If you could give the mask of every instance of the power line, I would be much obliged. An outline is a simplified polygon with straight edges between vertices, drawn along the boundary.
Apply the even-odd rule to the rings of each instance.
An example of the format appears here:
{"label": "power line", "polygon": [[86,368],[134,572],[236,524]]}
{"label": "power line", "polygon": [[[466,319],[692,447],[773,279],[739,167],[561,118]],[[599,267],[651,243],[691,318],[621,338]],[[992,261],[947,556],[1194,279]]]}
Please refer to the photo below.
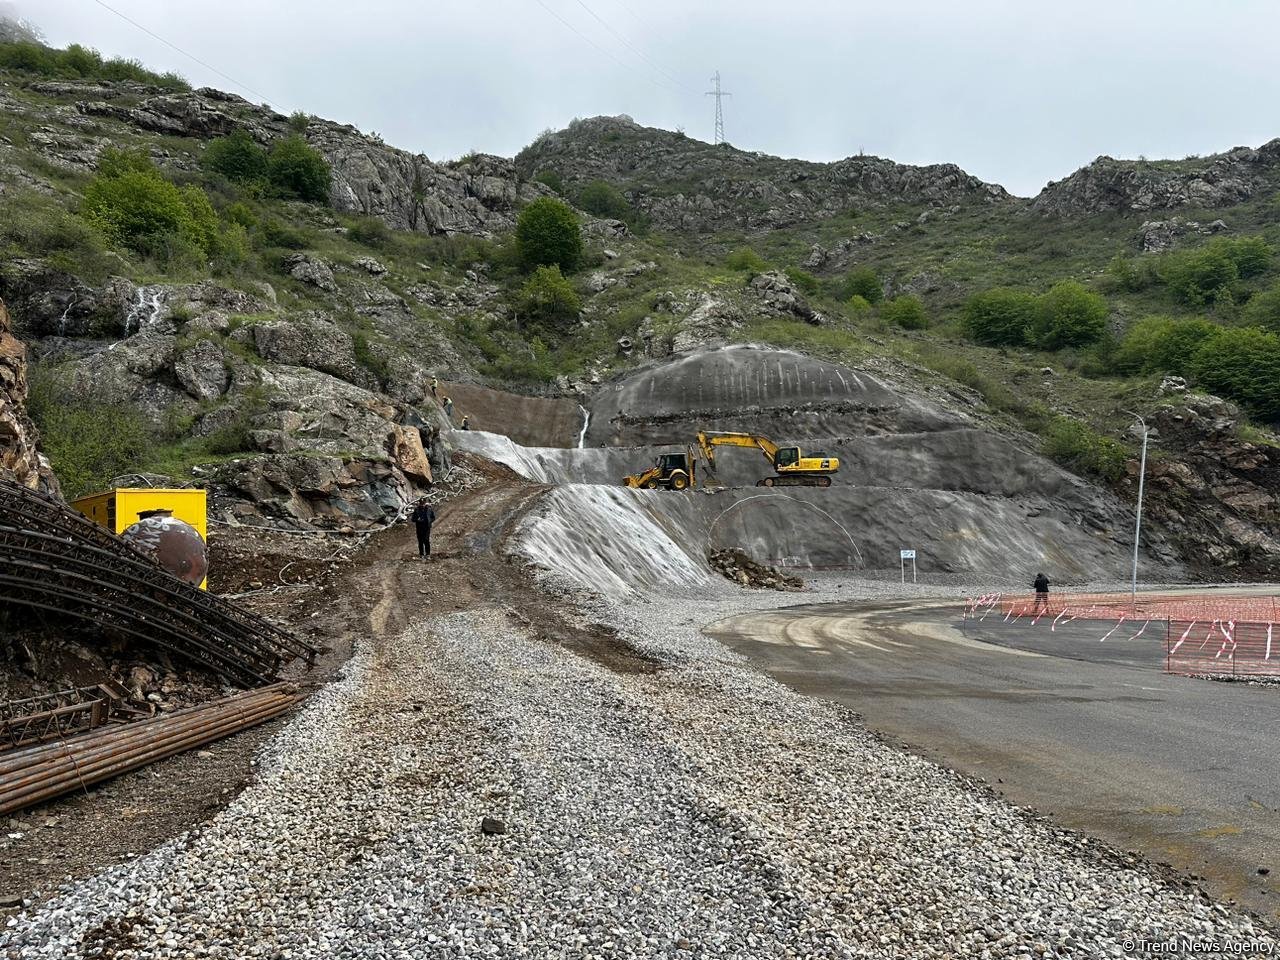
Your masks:
{"label": "power line", "polygon": [[688,90],[690,89],[677,78],[672,75],[662,67],[629,42],[624,36],[619,33],[582,0],[575,0],[584,10],[596,20],[615,38],[655,70],[672,82]]}
{"label": "power line", "polygon": [[[567,20],[541,0],[535,0],[536,3],[568,29],[600,53],[608,57],[620,66],[627,70],[632,70],[633,68],[609,51],[601,46],[577,29],[571,22]],[[656,85],[661,86],[667,85],[652,77],[645,77]]]}
{"label": "power line", "polygon": [[152,30],[101,0],[93,0],[100,6],[139,29],[153,38],[247,92],[252,94],[266,104],[271,105],[270,99],[246,84],[239,81],[210,64],[157,34]]}
{"label": "power line", "polygon": [[715,86],[714,91],[708,91],[705,95],[715,97],[715,125],[713,142],[716,146],[725,142],[722,106],[722,98],[733,94],[721,90],[721,78],[718,70],[712,78]]}

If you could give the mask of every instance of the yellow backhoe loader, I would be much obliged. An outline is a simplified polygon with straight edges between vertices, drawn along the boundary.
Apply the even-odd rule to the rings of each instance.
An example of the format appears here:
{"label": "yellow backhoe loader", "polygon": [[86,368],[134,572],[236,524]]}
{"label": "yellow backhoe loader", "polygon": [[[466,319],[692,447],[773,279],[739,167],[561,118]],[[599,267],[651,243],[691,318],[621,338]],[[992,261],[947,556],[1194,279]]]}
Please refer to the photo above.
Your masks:
{"label": "yellow backhoe loader", "polygon": [[710,471],[715,474],[715,446],[732,446],[760,449],[777,475],[758,480],[756,486],[807,486],[830,487],[831,477],[839,468],[839,459],[820,452],[806,454],[797,446],[780,447],[768,438],[755,434],[724,432],[699,432],[697,439]]}
{"label": "yellow backhoe loader", "polygon": [[687,452],[662,454],[656,458],[654,466],[643,472],[624,477],[624,484],[630,488],[651,489],[662,488],[679,491],[694,487],[696,480],[696,463],[692,448],[688,448]]}

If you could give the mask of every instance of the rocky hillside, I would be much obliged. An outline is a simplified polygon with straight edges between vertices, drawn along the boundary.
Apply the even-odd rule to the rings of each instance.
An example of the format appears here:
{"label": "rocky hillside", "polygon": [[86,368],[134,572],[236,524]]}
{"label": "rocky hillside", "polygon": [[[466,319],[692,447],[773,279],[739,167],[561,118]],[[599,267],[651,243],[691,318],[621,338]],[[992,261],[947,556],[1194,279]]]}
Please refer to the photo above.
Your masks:
{"label": "rocky hillside", "polygon": [[[971,423],[945,451],[863,411],[894,459],[945,480],[947,459],[1006,449],[1020,463],[1041,452],[1123,501],[1135,496],[1136,446],[1125,410],[1139,410],[1159,429],[1149,470],[1154,528],[1192,570],[1265,576],[1280,560],[1276,440],[1256,391],[1235,404],[1207,395],[1194,372],[1113,362],[1148,313],[1229,329],[1247,324],[1275,281],[1274,144],[1203,160],[1151,163],[1101,160],[1025,202],[950,165],[913,167],[864,156],[826,165],[762,156],[609,117],[580,121],[541,138],[513,160],[475,155],[446,163],[403,152],[355,129],[313,117],[287,117],[228,94],[147,80],[71,79],[0,70],[0,291],[33,358],[31,412],[46,434],[47,452],[71,495],[139,469],[212,485],[219,516],[250,522],[360,526],[393,516],[447,466],[452,427],[468,416],[470,427],[567,445],[651,442],[626,426],[631,411],[609,407],[610,391],[639,364],[673,361],[709,345],[754,342],[789,348],[879,376],[897,392]],[[161,179],[208,198],[216,243],[200,258],[178,249],[132,249],[106,234],[85,209],[117,149],[144,155]],[[512,233],[521,209],[541,196],[575,204],[585,246],[580,266],[565,273],[576,305],[571,321],[555,330],[533,324]],[[1086,342],[986,344],[973,338],[964,315],[971,295],[1002,285],[1026,290],[1025,308],[1061,280],[1101,303],[1106,322]],[[299,139],[328,163],[327,198],[302,199],[210,172],[210,148],[233,135],[263,151]],[[1212,291],[1174,283],[1201,250],[1235,261]],[[856,461],[861,482],[875,487],[876,456]],[[1184,374],[1183,386],[1161,386],[1167,372]]]}
{"label": "rocky hillside", "polygon": [[1103,156],[1063,180],[1049,183],[1034,200],[1031,207],[1040,211],[1067,215],[1112,212],[1145,212],[1189,207],[1217,209],[1233,206],[1260,195],[1270,198],[1280,187],[1280,139],[1275,139],[1257,148],[1239,147],[1221,154],[1178,161],[1118,160]]}
{"label": "rocky hillside", "polygon": [[636,206],[664,230],[701,233],[735,227],[752,231],[800,225],[835,216],[855,207],[900,205],[939,207],[979,203],[1002,204],[1014,202],[1002,186],[985,183],[951,164],[911,166],[876,157],[856,156],[830,164],[791,160],[743,151],[726,144],[717,147],[670,131],[640,126],[625,116],[577,120],[564,130],[543,135],[515,158],[520,173],[531,178],[543,170],[554,170],[570,187],[602,179],[626,191]]}

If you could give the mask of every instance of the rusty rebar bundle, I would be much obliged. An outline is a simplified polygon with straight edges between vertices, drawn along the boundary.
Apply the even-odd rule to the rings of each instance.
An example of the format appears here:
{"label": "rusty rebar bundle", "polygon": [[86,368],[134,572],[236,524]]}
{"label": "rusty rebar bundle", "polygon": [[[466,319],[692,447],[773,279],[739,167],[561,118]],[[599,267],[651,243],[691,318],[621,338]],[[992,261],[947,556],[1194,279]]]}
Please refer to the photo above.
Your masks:
{"label": "rusty rebar bundle", "polygon": [[174,578],[132,548],[119,537],[57,501],[7,481],[0,481],[0,601],[79,619],[170,650],[200,664],[241,685],[261,684],[275,678],[282,663],[297,657],[313,659],[318,650],[245,609]]}
{"label": "rusty rebar bundle", "polygon": [[0,816],[100,782],[238,732],[282,714],[301,698],[295,689],[287,684],[279,684],[238,693],[203,705],[182,709],[162,716],[115,727],[104,727],[61,741],[10,752],[0,758]]}

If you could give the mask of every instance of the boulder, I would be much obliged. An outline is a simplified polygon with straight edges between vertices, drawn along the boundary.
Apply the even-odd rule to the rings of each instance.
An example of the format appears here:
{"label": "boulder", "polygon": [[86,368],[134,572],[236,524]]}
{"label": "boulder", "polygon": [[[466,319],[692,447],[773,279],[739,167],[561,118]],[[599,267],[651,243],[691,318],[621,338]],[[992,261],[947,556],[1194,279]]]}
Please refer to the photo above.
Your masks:
{"label": "boulder", "polygon": [[794,317],[811,324],[818,325],[825,322],[825,317],[813,309],[784,273],[776,270],[759,273],[751,279],[749,287],[758,297],[764,307],[773,312]]}
{"label": "boulder", "polygon": [[333,272],[332,265],[324,259],[307,254],[294,254],[284,259],[282,266],[287,274],[300,282],[327,292],[335,292],[338,288]]}
{"label": "boulder", "polygon": [[387,267],[373,257],[358,257],[353,263],[353,265],[374,276],[380,276],[385,275],[388,271]]}
{"label": "boulder", "polygon": [[243,327],[236,331],[235,338],[250,343],[258,355],[271,362],[297,367],[306,367],[332,375],[360,386],[377,386],[374,376],[356,361],[354,340],[348,333],[336,325],[328,315],[318,312],[310,312],[289,320],[272,320]]}

